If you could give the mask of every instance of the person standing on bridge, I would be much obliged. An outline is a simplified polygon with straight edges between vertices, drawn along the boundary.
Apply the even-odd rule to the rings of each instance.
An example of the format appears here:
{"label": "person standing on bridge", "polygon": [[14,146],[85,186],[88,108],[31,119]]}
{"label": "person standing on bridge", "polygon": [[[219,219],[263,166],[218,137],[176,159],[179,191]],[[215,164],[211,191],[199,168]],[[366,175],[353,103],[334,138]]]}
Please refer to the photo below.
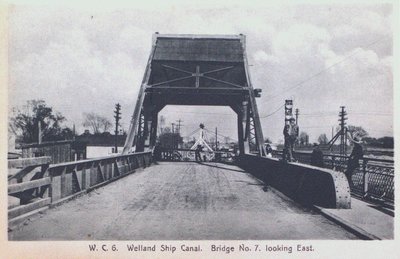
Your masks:
{"label": "person standing on bridge", "polygon": [[318,144],[316,143],[314,143],[314,147],[311,156],[311,165],[319,167],[324,167],[323,153],[321,149],[320,149]]}
{"label": "person standing on bridge", "polygon": [[354,138],[348,131],[346,127],[346,130],[350,141],[353,142],[354,146],[350,155],[345,173],[346,176],[348,180],[350,187],[353,187],[352,176],[354,172],[359,166],[359,160],[364,158],[363,157],[363,153],[364,154],[362,146],[362,141],[360,136],[356,133],[354,134]]}
{"label": "person standing on bridge", "polygon": [[266,157],[272,158],[272,151],[273,151],[270,144],[267,143],[266,146]]}
{"label": "person standing on bridge", "polygon": [[289,124],[285,125],[283,132],[285,141],[284,146],[283,157],[283,161],[288,161],[290,162],[295,161],[293,157],[294,147],[294,145],[299,135],[299,129],[298,125],[295,124],[295,120],[292,116],[289,120]]}
{"label": "person standing on bridge", "polygon": [[195,159],[196,161],[200,161],[200,162],[202,161],[201,154],[203,148],[202,145],[198,144],[200,145],[197,145],[197,147],[195,151]]}

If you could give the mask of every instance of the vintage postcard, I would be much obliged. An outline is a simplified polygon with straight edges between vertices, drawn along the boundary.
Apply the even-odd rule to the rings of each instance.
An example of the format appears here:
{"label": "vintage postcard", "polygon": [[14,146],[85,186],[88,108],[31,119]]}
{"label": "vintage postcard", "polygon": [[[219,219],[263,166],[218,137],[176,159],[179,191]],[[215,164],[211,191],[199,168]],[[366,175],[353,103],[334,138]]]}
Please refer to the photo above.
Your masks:
{"label": "vintage postcard", "polygon": [[7,258],[226,258],[397,258],[399,254],[395,247],[396,233],[395,128],[396,84],[399,8],[397,1],[353,2],[248,2],[238,1],[214,2],[155,1],[99,3],[92,1],[81,3],[34,3],[11,1],[1,6],[3,122],[1,147],[4,152],[2,190],[2,248],[0,254]]}

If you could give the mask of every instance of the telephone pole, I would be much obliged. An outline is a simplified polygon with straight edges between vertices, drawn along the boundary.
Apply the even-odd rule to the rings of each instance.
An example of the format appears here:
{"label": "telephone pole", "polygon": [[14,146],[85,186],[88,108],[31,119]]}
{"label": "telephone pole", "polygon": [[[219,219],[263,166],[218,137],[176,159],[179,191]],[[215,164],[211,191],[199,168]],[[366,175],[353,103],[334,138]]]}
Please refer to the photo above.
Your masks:
{"label": "telephone pole", "polygon": [[215,133],[215,151],[219,150],[218,149],[218,130],[216,126]]}
{"label": "telephone pole", "polygon": [[180,134],[180,132],[181,126],[182,126],[184,125],[180,123],[183,122],[180,118],[178,121],[177,119],[178,124],[177,125],[177,133]]}
{"label": "telephone pole", "polygon": [[345,110],[345,106],[340,106],[341,110],[339,113],[339,120],[340,124],[339,124],[341,128],[340,133],[340,155],[346,155],[347,153],[347,144],[346,146],[347,140],[346,131],[345,129],[347,117],[346,118],[347,113]]}
{"label": "telephone pole", "polygon": [[175,123],[171,123],[172,136],[171,134],[172,138],[172,148],[175,149],[175,133],[174,135],[175,131]]}
{"label": "telephone pole", "polygon": [[38,123],[38,144],[41,144],[42,142],[42,131],[41,127],[42,125],[41,120],[38,120],[37,125]]}
{"label": "telephone pole", "polygon": [[115,106],[115,112],[114,110],[115,116],[114,114],[115,122],[115,148],[114,152],[117,153],[118,153],[118,133],[119,121],[121,118],[121,114],[120,112],[121,106],[118,102]]}
{"label": "telephone pole", "polygon": [[165,118],[162,114],[160,117],[159,130],[160,130],[159,134],[161,135],[163,132],[163,128],[165,124]]}

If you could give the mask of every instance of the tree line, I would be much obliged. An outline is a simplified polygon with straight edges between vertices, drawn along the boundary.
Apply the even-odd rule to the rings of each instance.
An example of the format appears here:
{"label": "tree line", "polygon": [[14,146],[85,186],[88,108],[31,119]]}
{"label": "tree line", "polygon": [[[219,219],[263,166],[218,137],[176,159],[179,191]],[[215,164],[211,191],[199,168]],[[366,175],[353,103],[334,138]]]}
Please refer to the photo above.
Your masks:
{"label": "tree line", "polygon": [[[8,126],[9,132],[15,135],[20,142],[28,144],[38,142],[39,134],[40,130],[41,141],[50,141],[69,140],[74,138],[75,134],[74,129],[64,125],[67,120],[61,113],[56,111],[42,100],[30,100],[21,108],[23,109],[14,108],[10,117]],[[104,116],[93,113],[83,113],[84,119],[82,125],[87,129],[86,134],[88,133],[96,135],[105,133],[109,131],[113,124]]]}

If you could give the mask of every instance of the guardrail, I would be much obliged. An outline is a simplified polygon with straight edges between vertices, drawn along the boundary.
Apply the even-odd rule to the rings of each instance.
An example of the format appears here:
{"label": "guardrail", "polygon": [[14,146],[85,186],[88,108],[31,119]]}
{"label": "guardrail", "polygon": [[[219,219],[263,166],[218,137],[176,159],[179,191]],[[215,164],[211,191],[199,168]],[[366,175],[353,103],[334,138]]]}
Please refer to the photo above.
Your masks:
{"label": "guardrail", "polygon": [[264,181],[265,184],[273,187],[292,199],[305,206],[314,205],[320,206],[326,208],[347,209],[351,209],[351,198],[349,186],[345,176],[340,172],[299,163],[282,163],[279,159],[266,157],[251,154],[247,154],[238,157],[236,163],[242,168],[256,177]]}
{"label": "guardrail", "polygon": [[[19,172],[13,172],[8,178],[8,195],[19,199],[19,204],[14,204],[8,209],[9,223],[9,227],[18,224],[33,212],[51,206],[56,206],[62,202],[94,189],[132,173],[138,168],[149,166],[152,162],[152,156],[151,152],[142,152],[125,155],[118,155],[107,157],[56,164],[50,164],[50,158],[46,157],[23,159],[9,160],[9,170],[13,168],[18,168]],[[40,171],[33,170],[40,166]]]}
{"label": "guardrail", "polygon": [[[351,191],[354,195],[365,197],[369,197],[373,200],[390,203],[392,206],[394,203],[394,161],[392,160],[370,158],[364,157],[360,162],[360,167],[355,170],[352,176],[353,184]],[[324,167],[337,171],[344,172],[346,170],[349,157],[340,155],[330,154],[324,154]],[[301,163],[307,164],[311,164],[311,153],[305,152],[295,152],[293,157]],[[273,151],[272,155],[276,158],[282,158],[282,151]]]}

